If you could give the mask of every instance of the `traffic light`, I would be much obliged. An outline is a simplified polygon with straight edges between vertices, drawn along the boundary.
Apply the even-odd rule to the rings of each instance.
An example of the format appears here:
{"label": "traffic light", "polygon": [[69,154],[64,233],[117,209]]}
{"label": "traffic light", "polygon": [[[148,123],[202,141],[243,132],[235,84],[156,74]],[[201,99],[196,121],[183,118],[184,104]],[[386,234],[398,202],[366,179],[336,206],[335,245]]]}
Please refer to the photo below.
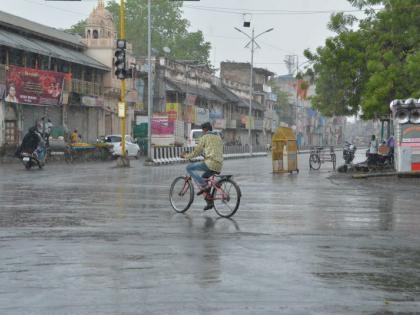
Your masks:
{"label": "traffic light", "polygon": [[126,62],[126,41],[118,38],[117,43],[117,48],[115,52],[115,64],[114,62],[115,68],[115,75],[118,79],[123,80],[125,79],[127,75]]}

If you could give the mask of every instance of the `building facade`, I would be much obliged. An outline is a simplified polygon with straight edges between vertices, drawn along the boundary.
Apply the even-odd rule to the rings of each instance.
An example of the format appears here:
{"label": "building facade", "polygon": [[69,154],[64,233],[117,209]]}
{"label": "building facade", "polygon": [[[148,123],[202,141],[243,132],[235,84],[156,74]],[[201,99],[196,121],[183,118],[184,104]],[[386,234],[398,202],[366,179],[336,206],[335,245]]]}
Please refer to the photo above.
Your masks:
{"label": "building facade", "polygon": [[[0,91],[1,95],[0,114],[0,147],[16,146],[30,127],[43,117],[50,119],[53,124],[53,136],[64,136],[76,128],[83,142],[95,142],[99,137],[114,133],[121,133],[119,120],[117,116],[117,104],[121,96],[120,81],[115,78],[113,68],[113,58],[116,36],[112,15],[105,10],[102,0],[88,18],[85,38],[54,29],[4,12],[0,12]],[[127,80],[127,96],[131,96],[128,101],[129,106],[137,101],[133,92],[134,80]],[[128,106],[127,130],[131,130],[131,123],[134,118],[132,107]]]}

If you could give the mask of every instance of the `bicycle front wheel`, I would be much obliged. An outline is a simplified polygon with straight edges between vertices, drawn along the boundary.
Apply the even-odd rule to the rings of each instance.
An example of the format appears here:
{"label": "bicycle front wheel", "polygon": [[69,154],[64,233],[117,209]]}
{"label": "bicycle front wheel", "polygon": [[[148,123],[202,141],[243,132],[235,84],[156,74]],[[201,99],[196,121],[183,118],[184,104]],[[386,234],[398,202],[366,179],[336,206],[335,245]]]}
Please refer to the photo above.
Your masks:
{"label": "bicycle front wheel", "polygon": [[188,210],[192,203],[194,198],[194,189],[192,184],[190,180],[188,180],[184,177],[177,177],[172,183],[170,188],[169,197],[172,208],[178,213],[182,213]]}
{"label": "bicycle front wheel", "polygon": [[213,202],[214,204],[214,208],[217,214],[222,217],[229,218],[235,214],[239,207],[241,196],[241,192],[239,186],[233,180],[229,178],[225,178],[220,181],[216,184],[217,188],[213,188],[212,195]]}

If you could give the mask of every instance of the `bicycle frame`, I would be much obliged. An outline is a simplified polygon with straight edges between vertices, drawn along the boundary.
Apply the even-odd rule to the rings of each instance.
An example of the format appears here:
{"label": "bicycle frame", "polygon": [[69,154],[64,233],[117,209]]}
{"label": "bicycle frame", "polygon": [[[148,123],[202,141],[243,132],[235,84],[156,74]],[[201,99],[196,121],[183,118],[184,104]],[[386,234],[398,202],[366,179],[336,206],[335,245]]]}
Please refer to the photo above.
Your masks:
{"label": "bicycle frame", "polygon": [[[209,201],[220,200],[224,200],[229,197],[228,196],[228,195],[224,190],[217,186],[217,183],[216,176],[213,175],[206,180],[209,184],[210,188],[209,192],[205,191],[203,194],[204,199],[208,200]],[[187,175],[189,176],[185,176],[185,181],[184,186],[181,192],[180,191],[180,195],[184,195],[187,192],[188,188],[188,182],[192,182],[195,187],[198,188],[197,184],[192,180],[191,176]],[[219,192],[221,192],[222,197],[216,198],[214,198],[211,193],[210,195],[211,188],[215,189]]]}

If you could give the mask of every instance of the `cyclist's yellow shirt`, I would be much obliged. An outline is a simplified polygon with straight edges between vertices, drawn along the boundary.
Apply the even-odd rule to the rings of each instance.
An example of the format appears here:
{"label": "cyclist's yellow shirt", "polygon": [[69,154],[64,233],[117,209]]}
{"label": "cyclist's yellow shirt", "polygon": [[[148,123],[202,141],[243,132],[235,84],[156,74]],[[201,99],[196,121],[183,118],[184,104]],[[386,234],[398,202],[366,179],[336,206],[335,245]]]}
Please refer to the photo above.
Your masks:
{"label": "cyclist's yellow shirt", "polygon": [[223,164],[223,144],[222,140],[219,135],[213,134],[209,132],[201,137],[198,144],[191,153],[186,156],[186,159],[191,159],[196,157],[203,153],[204,156],[204,161],[209,169],[217,172],[221,172]]}

